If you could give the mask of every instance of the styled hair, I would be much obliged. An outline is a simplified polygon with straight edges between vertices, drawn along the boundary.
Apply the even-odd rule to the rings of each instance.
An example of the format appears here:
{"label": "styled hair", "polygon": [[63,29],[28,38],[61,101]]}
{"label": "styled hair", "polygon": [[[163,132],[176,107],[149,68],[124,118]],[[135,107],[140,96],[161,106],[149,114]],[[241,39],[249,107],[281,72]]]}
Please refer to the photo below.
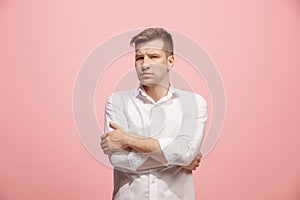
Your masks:
{"label": "styled hair", "polygon": [[157,39],[161,39],[163,41],[164,45],[163,49],[165,52],[167,57],[168,56],[173,55],[173,42],[171,34],[166,31],[165,29],[161,28],[147,28],[131,39],[130,44],[132,47],[133,45],[136,47],[141,44],[152,41]]}

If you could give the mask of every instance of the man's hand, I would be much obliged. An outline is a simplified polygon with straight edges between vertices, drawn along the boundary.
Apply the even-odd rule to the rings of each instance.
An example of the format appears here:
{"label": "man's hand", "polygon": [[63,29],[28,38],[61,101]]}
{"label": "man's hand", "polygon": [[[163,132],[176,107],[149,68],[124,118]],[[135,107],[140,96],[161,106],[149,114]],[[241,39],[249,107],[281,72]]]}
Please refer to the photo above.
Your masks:
{"label": "man's hand", "polygon": [[112,122],[109,123],[110,127],[114,129],[114,131],[109,132],[101,136],[101,147],[104,153],[107,154],[111,152],[121,151],[122,150],[128,147],[128,144],[129,136],[125,130],[124,130],[116,124]]}
{"label": "man's hand", "polygon": [[180,166],[183,168],[189,170],[196,170],[197,167],[199,167],[199,164],[201,160],[202,156],[202,155],[200,152],[195,159],[187,166]]}

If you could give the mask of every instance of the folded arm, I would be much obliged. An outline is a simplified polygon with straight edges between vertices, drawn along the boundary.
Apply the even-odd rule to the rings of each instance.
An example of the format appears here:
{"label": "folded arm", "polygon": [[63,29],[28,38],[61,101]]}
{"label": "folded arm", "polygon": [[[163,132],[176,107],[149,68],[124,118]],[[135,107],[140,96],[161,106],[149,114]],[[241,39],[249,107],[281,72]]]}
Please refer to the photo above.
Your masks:
{"label": "folded arm", "polygon": [[204,98],[199,95],[186,96],[186,97],[182,99],[182,103],[187,106],[185,106],[184,118],[179,132],[175,138],[173,142],[166,146],[167,147],[161,150],[164,155],[169,166],[170,165],[175,165],[186,166],[190,164],[196,158],[199,153],[203,142],[205,126],[207,118],[207,104]]}
{"label": "folded arm", "polygon": [[[106,106],[105,123],[106,134],[102,136],[102,141],[101,143],[103,151],[109,155],[111,163],[116,167],[132,170],[140,170],[170,165],[188,166],[199,160],[198,156],[202,142],[205,123],[207,116],[207,106],[204,99],[196,99],[193,105],[189,97],[189,106],[185,106],[186,109],[182,125],[178,135],[173,139],[168,138],[168,142],[164,142],[164,139],[158,139],[140,136],[136,134],[129,133],[123,128],[127,128],[126,119],[121,109],[117,106],[119,102],[113,104],[111,96],[107,102]],[[111,123],[113,121],[119,124]]]}

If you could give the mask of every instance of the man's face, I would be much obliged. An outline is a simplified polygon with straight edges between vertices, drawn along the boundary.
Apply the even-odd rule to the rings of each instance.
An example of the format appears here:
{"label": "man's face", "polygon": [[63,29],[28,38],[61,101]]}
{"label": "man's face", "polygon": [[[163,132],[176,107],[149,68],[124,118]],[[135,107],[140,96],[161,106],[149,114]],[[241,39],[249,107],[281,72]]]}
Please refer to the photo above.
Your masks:
{"label": "man's face", "polygon": [[135,65],[138,78],[142,85],[148,85],[159,84],[164,85],[169,84],[169,70],[173,67],[174,59],[173,55],[166,57],[164,49],[164,45],[163,41],[158,39],[148,42],[136,46]]}

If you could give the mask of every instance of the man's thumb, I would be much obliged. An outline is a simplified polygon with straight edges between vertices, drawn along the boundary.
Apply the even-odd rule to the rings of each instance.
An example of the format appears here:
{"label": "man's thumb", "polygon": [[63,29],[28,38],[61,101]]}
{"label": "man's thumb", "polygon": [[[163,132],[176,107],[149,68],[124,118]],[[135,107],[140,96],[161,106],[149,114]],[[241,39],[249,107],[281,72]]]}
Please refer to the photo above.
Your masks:
{"label": "man's thumb", "polygon": [[111,128],[116,129],[120,128],[119,127],[118,125],[113,122],[110,122],[109,124]]}

